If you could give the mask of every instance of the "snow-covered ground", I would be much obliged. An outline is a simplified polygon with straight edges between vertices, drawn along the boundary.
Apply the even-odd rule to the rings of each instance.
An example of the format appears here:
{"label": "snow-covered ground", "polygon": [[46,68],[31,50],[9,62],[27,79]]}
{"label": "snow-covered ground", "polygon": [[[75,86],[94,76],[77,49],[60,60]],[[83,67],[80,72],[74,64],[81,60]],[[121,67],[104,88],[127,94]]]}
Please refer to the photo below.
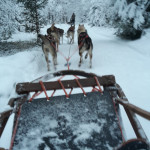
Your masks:
{"label": "snow-covered ground", "polygon": [[[130,102],[150,112],[150,68],[150,45],[149,41],[150,37],[150,29],[146,30],[146,34],[139,40],[134,41],[130,41],[122,40],[115,36],[115,29],[111,28],[97,27],[92,27],[85,25],[89,35],[92,39],[94,47],[93,52],[93,61],[91,70],[89,67],[89,59],[85,60],[81,67],[78,67],[79,57],[78,52],[75,53],[70,60],[71,64],[70,69],[76,69],[94,73],[98,75],[107,75],[111,74],[115,75],[117,83],[121,86],[127,97]],[[9,108],[7,104],[10,98],[18,96],[15,92],[15,87],[16,83],[21,82],[30,82],[36,78],[48,73],[46,64],[44,56],[41,47],[35,47],[26,51],[15,54],[10,56],[0,57],[0,112],[1,112]],[[77,48],[77,37],[75,34],[75,43],[72,45],[67,44],[67,40],[64,35],[64,43],[60,45],[59,49],[67,58],[69,55],[69,48],[70,50],[70,56]],[[131,127],[123,109],[121,109],[122,116],[128,139],[135,137],[134,133]],[[30,40],[36,37],[32,34],[18,33],[12,37],[12,41],[16,41]],[[146,133],[150,140],[150,122],[138,116],[138,118]],[[67,69],[65,65],[66,61],[58,52],[58,63],[56,71]],[[56,24],[57,27],[63,28],[66,32],[70,25],[60,24]],[[46,29],[51,26],[45,26],[41,31],[42,34],[46,34]],[[55,71],[51,60],[50,66],[51,68],[51,72]],[[77,24],[76,27],[77,30]]]}

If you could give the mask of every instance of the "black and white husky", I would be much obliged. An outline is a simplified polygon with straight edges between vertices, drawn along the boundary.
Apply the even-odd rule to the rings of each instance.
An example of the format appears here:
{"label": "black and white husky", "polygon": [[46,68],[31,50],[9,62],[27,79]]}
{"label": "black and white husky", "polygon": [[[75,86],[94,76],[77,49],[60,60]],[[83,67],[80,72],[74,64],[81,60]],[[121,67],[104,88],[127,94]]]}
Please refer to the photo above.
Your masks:
{"label": "black and white husky", "polygon": [[79,25],[77,32],[78,36],[78,44],[80,59],[79,63],[79,67],[80,67],[82,62],[83,62],[83,57],[82,59],[83,52],[87,51],[85,52],[87,52],[85,56],[85,60],[88,56],[89,54],[90,60],[90,66],[89,66],[91,69],[92,65],[92,56],[93,44],[91,39],[87,33],[86,29],[85,29],[84,25]]}

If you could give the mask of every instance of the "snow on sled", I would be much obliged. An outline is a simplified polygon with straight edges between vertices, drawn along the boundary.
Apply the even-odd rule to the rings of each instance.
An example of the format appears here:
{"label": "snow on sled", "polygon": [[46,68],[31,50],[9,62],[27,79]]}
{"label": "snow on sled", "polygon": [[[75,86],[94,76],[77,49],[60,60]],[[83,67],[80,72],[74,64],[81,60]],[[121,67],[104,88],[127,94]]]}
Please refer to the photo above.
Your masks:
{"label": "snow on sled", "polygon": [[[150,113],[139,108],[129,103],[124,93],[119,85],[117,84],[113,75],[102,76],[98,76],[94,74],[75,70],[69,70],[65,71],[60,71],[52,74],[48,74],[37,79],[32,82],[22,83],[18,83],[16,87],[16,92],[21,95],[19,98],[11,99],[9,103],[14,109],[1,114],[1,122],[2,126],[0,129],[1,136],[10,114],[15,112],[15,116],[13,132],[11,140],[10,149],[17,150],[22,150],[26,149],[30,150],[34,149],[41,150],[47,149],[58,150],[80,150],[84,149],[101,150],[108,150],[112,149],[121,150],[142,149],[149,150],[149,142],[135,114],[137,114],[149,120],[150,120]],[[119,105],[123,106],[134,130],[137,137],[137,139],[126,141],[124,133],[124,128],[121,121],[122,117],[120,113]],[[67,75],[72,75],[76,78],[73,80],[62,80],[62,77],[56,81],[44,82],[54,77],[63,76]],[[59,96],[54,96],[55,92],[61,89],[64,91],[65,95]],[[71,94],[73,89],[80,88],[82,93]],[[42,92],[45,93],[46,98],[34,98]],[[52,95],[49,97],[47,93],[48,90],[53,90]],[[91,87],[91,92],[86,92],[85,87]],[[29,92],[36,92],[30,99],[29,97]],[[87,77],[80,79],[78,76]],[[70,89],[69,93],[66,91]]]}

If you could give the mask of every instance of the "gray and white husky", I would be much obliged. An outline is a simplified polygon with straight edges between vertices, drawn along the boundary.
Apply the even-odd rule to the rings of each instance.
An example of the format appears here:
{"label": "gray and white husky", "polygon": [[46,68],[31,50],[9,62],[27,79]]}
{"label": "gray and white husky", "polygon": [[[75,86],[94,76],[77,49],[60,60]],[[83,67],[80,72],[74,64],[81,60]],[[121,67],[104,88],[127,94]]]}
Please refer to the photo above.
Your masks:
{"label": "gray and white husky", "polygon": [[70,25],[72,26],[67,30],[67,36],[66,37],[68,38],[68,42],[69,44],[73,44],[74,42],[74,38],[75,28],[75,24],[74,26]]}
{"label": "gray and white husky", "polygon": [[87,31],[84,26],[85,25],[81,25],[79,24],[77,32],[78,36],[78,44],[80,59],[79,63],[79,67],[80,67],[83,61],[83,60],[82,56],[85,51],[87,52],[85,56],[85,60],[88,56],[89,54],[90,60],[90,66],[89,66],[91,69],[92,65],[92,58],[93,44],[91,39],[87,33]]}
{"label": "gray and white husky", "polygon": [[38,34],[38,37],[42,39],[42,49],[44,53],[47,64],[48,71],[50,71],[49,58],[48,59],[49,52],[51,54],[53,59],[53,63],[56,70],[57,60],[57,54],[56,47],[56,43],[53,37],[51,36],[44,35],[40,34]]}
{"label": "gray and white husky", "polygon": [[58,50],[58,46],[60,43],[60,38],[62,38],[62,45],[63,43],[63,38],[64,30],[56,27],[55,26],[54,22],[51,27],[47,29],[47,34],[50,35],[51,35],[55,38],[57,50]]}

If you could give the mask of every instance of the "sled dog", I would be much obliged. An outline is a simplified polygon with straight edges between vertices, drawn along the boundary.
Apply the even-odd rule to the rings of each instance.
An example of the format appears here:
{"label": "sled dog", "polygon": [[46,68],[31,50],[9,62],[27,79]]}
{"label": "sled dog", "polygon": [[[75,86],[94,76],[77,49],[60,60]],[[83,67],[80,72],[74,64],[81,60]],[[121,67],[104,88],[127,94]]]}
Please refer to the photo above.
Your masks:
{"label": "sled dog", "polygon": [[70,25],[72,26],[68,29],[67,34],[66,38],[67,37],[68,38],[68,42],[69,44],[73,44],[74,42],[74,38],[75,28],[75,24],[74,26]]}
{"label": "sled dog", "polygon": [[92,58],[93,44],[91,39],[87,33],[86,29],[85,29],[84,25],[81,25],[79,24],[77,32],[78,36],[78,44],[80,59],[79,63],[79,67],[80,67],[83,61],[82,57],[83,53],[84,52],[86,51],[87,52],[85,56],[85,60],[88,56],[89,54],[90,60],[90,66],[89,66],[91,69],[92,65]]}
{"label": "sled dog", "polygon": [[53,36],[46,35],[38,34],[38,37],[42,39],[42,49],[44,53],[47,64],[48,71],[50,71],[50,68],[48,56],[49,52],[51,54],[53,59],[53,63],[56,70],[57,59],[56,44],[56,43]]}
{"label": "sled dog", "polygon": [[47,29],[47,34],[49,35],[53,35],[55,38],[56,44],[57,46],[57,50],[58,48],[59,43],[60,45],[60,38],[62,38],[62,44],[63,42],[63,38],[64,30],[56,27],[55,26],[54,22],[51,27]]}
{"label": "sled dog", "polygon": [[64,30],[59,28],[57,28],[59,36],[59,38],[63,39],[62,40],[62,44],[63,44],[63,40]]}

